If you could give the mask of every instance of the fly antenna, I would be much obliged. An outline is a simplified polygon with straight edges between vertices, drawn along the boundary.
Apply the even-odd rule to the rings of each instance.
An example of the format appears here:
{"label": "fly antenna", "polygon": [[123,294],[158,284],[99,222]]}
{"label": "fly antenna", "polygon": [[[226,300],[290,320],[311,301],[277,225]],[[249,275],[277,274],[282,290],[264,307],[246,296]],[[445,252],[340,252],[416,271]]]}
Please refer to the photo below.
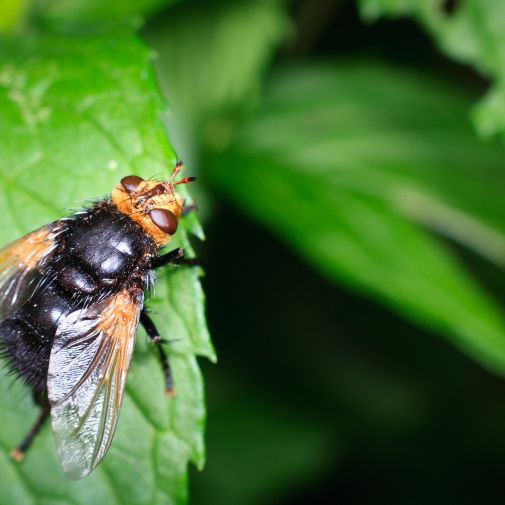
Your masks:
{"label": "fly antenna", "polygon": [[183,162],[179,160],[176,164],[173,172],[168,181],[168,184],[172,184],[173,179],[181,172],[184,167],[184,166]]}
{"label": "fly antenna", "polygon": [[190,183],[196,181],[196,177],[187,177],[173,183],[173,187],[174,186],[181,184],[185,184]]}
{"label": "fly antenna", "polygon": [[177,175],[183,170],[184,166],[183,162],[182,161],[178,161],[175,166],[174,170],[168,181],[168,184],[173,186],[174,187],[177,185],[190,183],[195,181],[197,177],[186,177],[178,181],[174,182],[172,182]]}

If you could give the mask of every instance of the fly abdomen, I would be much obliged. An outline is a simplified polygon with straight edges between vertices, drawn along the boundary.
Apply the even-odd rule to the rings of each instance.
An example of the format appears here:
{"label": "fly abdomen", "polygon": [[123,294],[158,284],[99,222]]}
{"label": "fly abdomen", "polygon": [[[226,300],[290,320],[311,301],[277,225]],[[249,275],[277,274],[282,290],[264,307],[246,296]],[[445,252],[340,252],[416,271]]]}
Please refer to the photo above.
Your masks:
{"label": "fly abdomen", "polygon": [[12,317],[23,320],[37,332],[41,335],[54,336],[56,329],[61,322],[73,309],[74,305],[69,296],[57,284],[53,282],[39,288],[34,294]]}
{"label": "fly abdomen", "polygon": [[7,358],[13,371],[23,377],[27,384],[33,388],[35,392],[42,394],[45,390],[50,353],[57,327],[61,322],[72,310],[72,304],[59,287],[53,282],[40,287],[28,301],[8,318],[0,323],[1,351]]}
{"label": "fly abdomen", "polygon": [[46,379],[52,340],[36,332],[26,321],[14,318],[10,318],[0,322],[0,334],[2,337],[0,343],[0,349],[2,354],[8,361],[10,368],[13,373],[22,377],[27,384],[38,394],[43,394],[46,388]]}

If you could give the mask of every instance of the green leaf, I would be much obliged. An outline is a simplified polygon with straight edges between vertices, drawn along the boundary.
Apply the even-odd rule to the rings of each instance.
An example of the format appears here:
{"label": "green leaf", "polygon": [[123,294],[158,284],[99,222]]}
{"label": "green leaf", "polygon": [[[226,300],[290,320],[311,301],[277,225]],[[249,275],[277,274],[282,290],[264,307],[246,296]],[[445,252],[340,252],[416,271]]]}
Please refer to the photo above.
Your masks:
{"label": "green leaf", "polygon": [[431,33],[446,54],[459,61],[472,66],[493,81],[494,85],[476,108],[474,116],[477,127],[482,134],[489,136],[499,134],[505,138],[505,72],[503,64],[505,56],[505,3],[500,0],[463,1],[455,2],[453,12],[446,12],[443,7],[444,3],[440,0],[419,1],[415,0],[359,0],[364,18],[374,20],[383,15],[392,16],[413,16]]}
{"label": "green leaf", "polygon": [[[168,142],[160,118],[164,106],[152,74],[148,50],[133,37],[110,38],[43,38],[2,42],[0,52],[0,157],[1,216],[0,243],[4,244],[37,227],[65,215],[88,201],[107,194],[122,176],[132,173],[147,176],[169,174],[176,161],[175,153]],[[108,455],[92,476],[80,482],[69,482],[58,468],[50,426],[46,426],[23,464],[17,465],[9,459],[8,451],[18,444],[38,415],[28,392],[18,380],[10,387],[10,380],[2,378],[0,396],[0,503],[149,504],[185,503],[187,495],[187,464],[190,460],[201,467],[204,459],[203,432],[205,417],[202,380],[196,360],[197,355],[215,358],[203,316],[203,296],[196,271],[192,268],[163,272],[156,286],[156,295],[148,303],[162,335],[172,342],[169,351],[178,393],[174,401],[165,399],[162,373],[155,351],[144,334],[140,333],[117,433]],[[180,231],[177,243],[191,250],[185,230]]]}
{"label": "green leaf", "polygon": [[300,409],[293,409],[285,406],[278,392],[267,392],[261,384],[254,387],[242,381],[238,373],[223,373],[222,365],[210,380],[212,390],[219,391],[219,398],[209,405],[209,427],[208,442],[209,454],[220,455],[210,459],[205,471],[197,475],[192,483],[191,503],[201,505],[215,504],[224,505],[254,505],[260,503],[276,503],[275,497],[290,495],[294,496],[310,482],[314,481],[340,458],[344,444],[332,421],[304,410],[300,402]]}
{"label": "green leaf", "polygon": [[219,189],[281,237],[328,278],[374,297],[421,325],[439,331],[488,367],[505,372],[505,325],[498,306],[472,278],[445,244],[425,229],[432,228],[505,265],[505,210],[501,189],[505,183],[505,155],[500,147],[480,144],[464,120],[468,100],[442,84],[413,73],[401,72],[384,66],[364,64],[342,64],[289,69],[274,75],[260,108],[237,130],[228,148],[220,152],[211,152],[205,162],[209,177]]}
{"label": "green leaf", "polygon": [[26,12],[28,9],[28,0],[3,0],[2,4],[0,7],[0,33],[10,33],[18,31],[23,27],[26,16]]}
{"label": "green leaf", "polygon": [[141,23],[143,18],[154,14],[166,6],[173,4],[180,0],[49,0],[31,0],[34,19],[56,31],[68,33],[76,32],[81,33],[96,33],[124,26],[136,27]]}
{"label": "green leaf", "polygon": [[243,2],[209,3],[185,5],[170,12],[170,16],[160,22],[149,27],[145,34],[148,41],[160,53],[155,63],[162,89],[170,104],[172,112],[168,124],[170,134],[187,160],[193,155],[200,138],[205,135],[208,122],[220,121],[229,114],[250,105],[258,93],[264,72],[274,50],[285,37],[289,27],[287,14],[280,1],[272,0],[248,1]]}

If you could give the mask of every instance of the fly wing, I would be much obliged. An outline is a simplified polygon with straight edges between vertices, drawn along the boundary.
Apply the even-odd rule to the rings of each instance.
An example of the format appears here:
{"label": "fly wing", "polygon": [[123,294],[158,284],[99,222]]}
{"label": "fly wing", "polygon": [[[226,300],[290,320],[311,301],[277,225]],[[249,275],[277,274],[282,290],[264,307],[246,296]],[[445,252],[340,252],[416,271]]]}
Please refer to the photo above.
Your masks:
{"label": "fly wing", "polygon": [[30,297],[40,281],[42,265],[50,256],[57,246],[55,239],[61,228],[60,221],[43,227],[0,249],[0,321],[6,318]]}
{"label": "fly wing", "polygon": [[127,376],[134,349],[136,331],[144,297],[141,292],[135,295],[125,291],[84,309],[73,312],[64,319],[57,330],[51,353],[48,374],[48,394],[51,407],[52,426],[62,469],[69,478],[80,479],[89,474],[105,456],[114,435],[122,403]]}

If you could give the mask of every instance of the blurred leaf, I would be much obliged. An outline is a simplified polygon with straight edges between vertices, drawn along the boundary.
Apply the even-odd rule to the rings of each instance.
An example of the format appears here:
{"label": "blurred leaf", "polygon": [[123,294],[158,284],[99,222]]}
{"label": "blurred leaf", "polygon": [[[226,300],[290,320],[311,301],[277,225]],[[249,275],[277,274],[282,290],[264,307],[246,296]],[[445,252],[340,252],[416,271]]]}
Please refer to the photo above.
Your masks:
{"label": "blurred leaf", "polygon": [[[153,77],[147,49],[133,37],[95,39],[30,39],[2,43],[0,61],[0,174],[2,227],[0,231],[0,244],[5,243],[45,223],[63,216],[72,208],[78,208],[84,201],[107,194],[122,176],[131,173],[147,176],[168,174],[177,157],[168,142],[160,118],[163,105]],[[204,457],[202,434],[205,417],[202,380],[196,361],[196,355],[214,357],[203,315],[203,297],[196,270],[180,269],[175,272],[163,272],[157,284],[157,294],[148,304],[163,336],[174,342],[169,349],[179,396],[169,403],[164,396],[163,377],[156,353],[143,334],[139,338],[117,434],[108,455],[92,476],[80,482],[69,482],[58,468],[50,427],[46,425],[23,465],[14,464],[8,456],[8,450],[17,445],[35,420],[37,413],[25,388],[17,380],[11,389],[4,377],[1,381],[0,413],[0,504],[59,503],[165,504],[186,503],[187,463],[189,459],[201,467]],[[177,242],[190,249],[185,233],[182,229]]]}
{"label": "blurred leaf", "polygon": [[383,15],[394,16],[413,16],[424,25],[437,41],[442,49],[451,57],[473,67],[494,81],[494,85],[475,110],[476,125],[481,133],[485,135],[501,134],[505,138],[505,72],[503,64],[505,57],[505,4],[502,0],[456,1],[429,0],[425,1],[409,0],[359,0],[363,15],[370,20],[374,20]]}
{"label": "blurred leaf", "polygon": [[268,392],[258,386],[251,387],[238,380],[236,370],[231,374],[223,374],[221,366],[211,377],[212,391],[217,392],[209,401],[209,421],[207,441],[210,456],[205,471],[195,476],[192,481],[191,504],[204,505],[218,503],[222,505],[253,505],[261,503],[274,503],[277,495],[295,495],[298,490],[325,471],[325,467],[339,458],[342,443],[335,434],[336,429],[329,419],[314,416],[312,412],[301,412],[302,408],[294,411],[284,405],[274,393],[268,397]]}
{"label": "blurred leaf", "polygon": [[484,145],[475,138],[464,119],[468,100],[450,88],[419,75],[397,71],[383,66],[363,64],[342,64],[289,69],[276,74],[260,107],[231,138],[229,148],[205,160],[209,176],[218,188],[289,243],[329,278],[375,297],[422,325],[440,331],[487,366],[505,372],[505,324],[499,308],[481,289],[442,242],[423,229],[424,224],[503,264],[505,259],[505,209],[501,189],[505,184],[505,154],[499,146]]}
{"label": "blurred leaf", "polygon": [[185,161],[195,154],[196,145],[209,119],[213,121],[231,111],[249,104],[259,90],[265,68],[272,58],[272,52],[286,35],[288,27],[288,18],[281,2],[274,0],[247,1],[241,2],[187,4],[170,12],[170,16],[154,25],[150,26],[145,35],[149,43],[160,53],[155,63],[162,89],[171,107],[173,114],[169,119],[168,125],[172,140],[183,154]]}
{"label": "blurred leaf", "polygon": [[10,33],[18,31],[24,25],[28,6],[28,0],[2,0],[2,4],[0,6],[0,33]]}
{"label": "blurred leaf", "polygon": [[35,19],[56,31],[70,33],[74,32],[81,33],[96,33],[124,26],[138,27],[143,18],[151,15],[159,11],[164,7],[175,3],[181,0],[31,0],[33,12]]}

